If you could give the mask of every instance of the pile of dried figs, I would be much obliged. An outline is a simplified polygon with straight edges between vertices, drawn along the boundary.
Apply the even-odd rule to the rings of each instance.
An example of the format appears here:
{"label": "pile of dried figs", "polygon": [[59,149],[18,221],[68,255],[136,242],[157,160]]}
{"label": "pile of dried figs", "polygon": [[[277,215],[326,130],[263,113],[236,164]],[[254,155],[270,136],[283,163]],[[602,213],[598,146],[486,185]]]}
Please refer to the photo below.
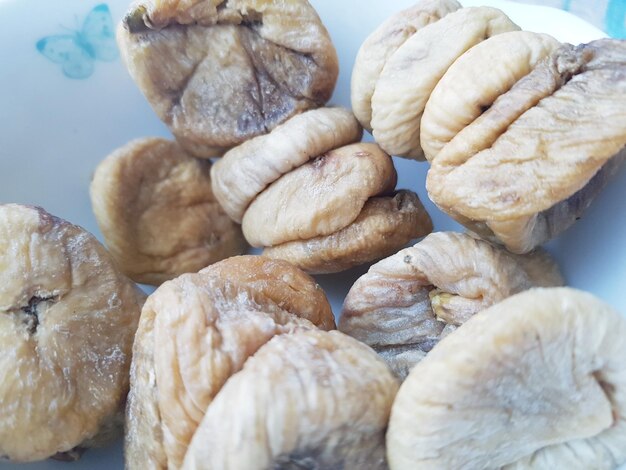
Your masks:
{"label": "pile of dried figs", "polygon": [[[37,208],[12,204],[0,205],[0,372],[0,456],[13,461],[76,460],[87,448],[105,445],[124,431],[127,469],[251,470],[272,469],[613,469],[626,462],[626,319],[592,295],[566,287],[557,264],[540,246],[570,226],[582,214],[626,157],[626,41],[606,39],[572,47],[544,34],[521,31],[502,11],[489,7],[464,8],[455,0],[424,0],[384,21],[362,44],[352,73],[352,110],[328,105],[338,76],[338,58],[328,33],[308,0],[143,0],[133,3],[118,29],[118,43],[131,76],[176,140],[142,136],[112,153],[97,167],[91,186],[92,206],[108,250],[82,229]],[[416,193],[396,188],[398,177],[391,155],[428,161],[427,192],[433,203],[469,229],[467,233],[437,232]],[[347,292],[338,326],[324,291],[310,275],[337,272],[377,261]],[[134,282],[159,286],[147,299]],[[363,128],[372,133],[376,143],[361,143]],[[249,246],[263,249],[262,255],[244,255]]]}

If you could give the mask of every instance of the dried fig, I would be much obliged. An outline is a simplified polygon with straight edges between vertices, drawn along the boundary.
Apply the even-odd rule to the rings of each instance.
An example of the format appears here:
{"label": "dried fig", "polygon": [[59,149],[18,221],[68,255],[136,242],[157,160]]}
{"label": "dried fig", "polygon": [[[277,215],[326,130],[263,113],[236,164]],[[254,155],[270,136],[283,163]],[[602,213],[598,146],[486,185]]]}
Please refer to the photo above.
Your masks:
{"label": "dried fig", "polygon": [[242,224],[243,233],[251,246],[272,246],[291,241],[329,235],[347,226],[355,220],[370,197],[391,192],[395,188],[397,177],[392,159],[375,144],[358,143],[336,149],[324,154],[284,175],[259,194],[250,205],[245,213]]}
{"label": "dried fig", "polygon": [[299,330],[291,334],[276,336],[258,350],[246,363],[242,370],[231,377],[210,405],[192,440],[182,469],[199,469],[204,468],[248,470],[261,469],[386,469],[384,439],[389,413],[398,385],[385,365],[372,350],[342,333],[316,330]]}
{"label": "dried fig", "polygon": [[400,191],[392,197],[374,197],[366,201],[357,218],[348,226],[327,236],[320,236],[305,240],[297,240],[264,249],[263,254],[271,258],[287,260],[309,273],[322,274],[339,272],[389,255],[413,239],[424,236],[432,231],[432,222],[416,194],[409,191]]}
{"label": "dried fig", "polygon": [[212,169],[214,192],[231,217],[241,220],[244,236],[251,245],[265,248],[264,254],[270,257],[287,260],[310,273],[326,273],[337,272],[384,256],[398,249],[412,239],[430,232],[433,228],[430,218],[415,194],[407,191],[392,196],[397,180],[397,175],[391,158],[375,144],[353,142],[361,137],[362,129],[349,111],[338,108],[324,108],[304,113],[291,119],[267,135],[255,138],[230,151]]}
{"label": "dried fig", "polygon": [[156,285],[187,272],[195,272],[217,261],[246,251],[246,244],[239,226],[232,222],[215,199],[211,187],[209,161],[192,158],[176,143],[159,138],[146,138],[133,141],[114,152],[97,167],[91,186],[91,196],[93,209],[108,247],[117,263],[125,273],[137,282]]}
{"label": "dried fig", "polygon": [[234,220],[241,224],[245,212],[250,204],[265,188],[285,174],[318,156],[337,148],[361,140],[362,129],[350,111],[343,108],[321,108],[306,112],[292,118],[274,129],[270,134],[254,138],[231,150],[212,167],[211,175],[214,193],[228,215]]}
{"label": "dried fig", "polygon": [[371,100],[379,77],[387,61],[400,46],[417,31],[425,26],[438,20],[447,14],[462,7],[456,0],[419,0],[415,5],[392,16],[379,26],[364,42],[358,52],[352,73],[351,90],[351,100],[353,111],[362,126],[371,132],[371,119],[372,115]]}
{"label": "dried fig", "polygon": [[545,252],[539,251],[523,256],[513,255],[484,241],[463,234],[442,232],[429,235],[412,247],[404,249],[372,266],[368,272],[356,281],[346,297],[338,329],[374,348],[385,360],[399,378],[404,379],[411,369],[443,337],[477,313],[511,295],[535,286],[557,286],[563,283],[558,267]]}
{"label": "dried fig", "polygon": [[144,297],[133,283],[116,269],[112,259],[95,238],[80,228],[49,214],[40,208],[12,204],[0,205],[0,346],[3,354],[0,364],[0,455],[14,461],[34,461],[54,456],[76,459],[84,448],[102,445],[122,432],[120,417],[128,388],[128,375],[131,347]]}
{"label": "dried fig", "polygon": [[473,46],[490,37],[502,33],[520,29],[506,15],[499,10],[487,7],[464,8],[448,14],[441,19],[422,28],[402,44],[387,61],[377,82],[372,99],[372,116],[371,125],[376,141],[387,153],[423,161],[424,157],[420,144],[420,122],[424,109],[432,91],[454,61]]}
{"label": "dried fig", "polygon": [[591,203],[626,156],[626,42],[606,39],[579,46],[564,45],[519,81],[507,92],[495,100],[491,107],[456,135],[433,160],[427,179],[427,187],[430,197],[439,207],[482,236],[503,244],[513,252],[524,253],[545,242],[569,227]]}
{"label": "dried fig", "polygon": [[229,377],[241,370],[246,360],[274,335],[293,331],[296,327],[334,329],[334,319],[325,294],[313,279],[288,263],[255,256],[241,256],[221,261],[195,274],[186,274],[163,284],[148,299],[143,309],[134,346],[131,373],[131,388],[127,410],[126,464],[129,469],[158,468],[180,468],[192,438],[211,403]]}
{"label": "dried fig", "polygon": [[156,112],[186,149],[198,157],[217,156],[250,138],[267,132],[297,113],[323,105],[331,97],[338,74],[337,55],[329,36],[315,11],[306,0],[279,1],[275,0],[145,0],[134,3],[118,30],[118,43],[129,72]]}
{"label": "dried fig", "polygon": [[472,317],[464,325],[444,339],[414,368],[401,386],[393,406],[387,436],[387,455],[391,470],[457,468],[547,469],[614,469],[626,461],[626,337],[626,320],[608,306],[589,294],[565,288],[532,289],[511,297]]}
{"label": "dried fig", "polygon": [[463,129],[471,123],[493,104],[496,98],[508,90],[521,78],[529,73],[546,57],[554,52],[561,45],[557,40],[548,35],[522,31],[512,31],[493,36],[478,44],[459,57],[449,68],[433,90],[427,103],[421,120],[420,141],[427,160],[431,161],[439,151]]}

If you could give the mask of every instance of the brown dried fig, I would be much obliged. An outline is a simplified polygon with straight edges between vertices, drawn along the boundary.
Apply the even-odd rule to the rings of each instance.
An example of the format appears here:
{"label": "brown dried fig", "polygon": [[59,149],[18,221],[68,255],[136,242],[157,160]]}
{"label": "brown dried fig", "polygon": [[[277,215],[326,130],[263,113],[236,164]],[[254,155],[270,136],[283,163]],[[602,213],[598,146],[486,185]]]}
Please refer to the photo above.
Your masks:
{"label": "brown dried fig", "polygon": [[237,222],[241,223],[246,210],[253,200],[267,187],[283,175],[317,157],[339,147],[359,141],[362,135],[362,130],[352,113],[344,108],[328,107],[306,112],[292,118],[277,127],[269,134],[254,138],[231,150],[213,165],[211,173],[214,193],[228,215]]}
{"label": "brown dried fig", "polygon": [[435,157],[427,177],[427,187],[430,197],[439,207],[480,235],[503,244],[513,252],[524,253],[552,238],[570,226],[591,203],[626,156],[626,41],[604,39],[578,46],[564,45],[502,95],[472,123],[457,134]]}
{"label": "brown dried fig", "polygon": [[241,221],[244,235],[251,245],[265,248],[264,254],[270,257],[287,260],[310,273],[333,273],[383,257],[397,250],[412,239],[429,233],[432,229],[430,218],[414,193],[405,191],[393,196],[397,176],[392,159],[375,144],[353,142],[361,137],[362,129],[350,111],[339,108],[324,108],[304,113],[291,119],[267,135],[255,138],[230,151],[212,169],[214,192],[231,217]]}
{"label": "brown dried fig", "polygon": [[487,110],[500,95],[507,91],[521,78],[529,73],[546,57],[553,53],[560,45],[557,40],[548,35],[522,31],[512,31],[493,36],[478,44],[459,57],[449,68],[433,90],[427,103],[421,120],[420,141],[427,160],[431,161],[440,150],[462,130]]}
{"label": "brown dried fig", "polygon": [[127,409],[126,464],[129,469],[158,468],[180,468],[191,440],[207,409],[228,378],[240,370],[249,356],[253,354],[274,335],[292,331],[297,327],[333,329],[334,319],[325,294],[313,279],[288,263],[255,256],[241,256],[221,261],[195,274],[186,274],[163,284],[148,299],[143,309],[133,349],[133,362],[131,370],[131,390]]}
{"label": "brown dried fig", "polygon": [[426,104],[434,88],[454,61],[473,46],[490,37],[502,33],[520,29],[506,15],[499,10],[487,7],[477,8],[464,8],[448,14],[441,19],[422,28],[404,42],[387,61],[377,82],[371,102],[372,106],[372,114],[371,125],[376,142],[389,154],[420,160],[425,159],[420,144],[420,122]]}
{"label": "brown dried fig", "polygon": [[374,197],[366,201],[357,218],[348,226],[327,236],[320,236],[305,240],[297,240],[264,249],[263,254],[274,259],[283,259],[292,263],[311,274],[323,274],[339,272],[389,255],[413,239],[426,235],[432,231],[432,222],[416,194],[410,191],[403,190],[391,197]]}
{"label": "brown dried fig", "polygon": [[110,256],[94,237],[83,230],[38,208],[13,204],[0,205],[0,348],[2,352],[0,371],[0,454],[14,461],[34,461],[52,457],[76,459],[84,448],[102,445],[120,435],[122,409],[127,394],[131,347],[144,297],[131,281],[117,270]]}
{"label": "brown dried fig", "polygon": [[540,251],[524,256],[513,255],[484,241],[463,234],[442,232],[431,234],[412,247],[404,249],[372,266],[368,272],[356,281],[346,297],[338,329],[373,347],[400,379],[404,379],[414,365],[421,360],[439,340],[477,313],[511,295],[535,286],[545,287],[562,285],[562,279],[557,266],[545,252]]}
{"label": "brown dried fig", "polygon": [[204,468],[248,470],[263,469],[386,469],[384,437],[390,410],[398,385],[385,365],[370,348],[341,333],[316,330],[298,330],[293,333],[274,337],[249,359],[242,370],[230,378],[209,407],[192,440],[182,469],[200,469]]}
{"label": "brown dried fig", "polygon": [[131,142],[112,153],[97,168],[91,186],[92,206],[107,245],[120,268],[136,282],[156,285],[187,272],[195,272],[219,260],[244,252],[246,244],[240,229],[223,211],[212,193],[210,175],[210,161],[191,158],[177,143],[159,138],[143,138]]}
{"label": "brown dried fig", "polygon": [[336,149],[326,153],[284,175],[259,194],[247,209],[242,222],[243,233],[252,246],[271,246],[295,240],[309,239],[314,237],[330,235],[347,226],[355,220],[370,197],[391,192],[396,187],[397,175],[391,158],[376,145],[369,143],[358,143]]}
{"label": "brown dried fig", "polygon": [[417,31],[429,24],[438,20],[447,14],[462,7],[456,0],[419,0],[415,5],[394,15],[388,19],[369,35],[360,48],[357,55],[352,73],[351,90],[351,101],[354,114],[364,128],[371,132],[371,119],[372,115],[371,100],[379,77],[387,61],[400,46]]}
{"label": "brown dried fig", "polygon": [[306,0],[191,0],[183,2],[175,0],[144,0],[133,4],[118,30],[118,43],[129,72],[158,115],[188,151],[199,157],[217,156],[250,138],[265,133],[295,114],[324,104],[332,94],[338,74],[338,62],[336,52],[328,34],[317,14]]}
{"label": "brown dried fig", "polygon": [[611,470],[626,462],[626,320],[607,305],[588,294],[568,288],[535,289],[518,294],[478,314],[443,340],[411,372],[402,385],[393,406],[387,436],[387,455],[391,470],[465,468]]}

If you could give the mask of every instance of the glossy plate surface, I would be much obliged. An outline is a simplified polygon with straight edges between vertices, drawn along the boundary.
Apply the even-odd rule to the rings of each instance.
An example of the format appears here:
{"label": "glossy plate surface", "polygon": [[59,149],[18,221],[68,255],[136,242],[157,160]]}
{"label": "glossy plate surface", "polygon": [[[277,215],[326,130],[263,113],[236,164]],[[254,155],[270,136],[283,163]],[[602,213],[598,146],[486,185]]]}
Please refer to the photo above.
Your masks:
{"label": "glossy plate surface", "polygon": [[[48,0],[0,0],[0,202],[16,202],[40,205],[52,213],[82,226],[100,237],[90,205],[88,189],[91,176],[99,161],[114,149],[137,137],[154,135],[169,136],[169,132],[154,114],[130,78],[114,51],[108,61],[83,62],[81,50],[70,50],[76,63],[71,67],[51,61],[48,46],[67,44],[58,37],[79,34],[89,37],[88,18],[100,1],[70,0],[55,3]],[[592,292],[626,314],[626,267],[626,167],[618,175],[579,222],[548,247],[558,260],[570,285]],[[354,57],[364,38],[390,14],[414,4],[413,0],[311,0],[331,34],[340,56],[341,73],[332,103],[349,106],[349,83]],[[500,0],[460,0],[467,6],[487,5],[500,8],[524,29],[551,34],[560,40],[575,43],[585,42],[605,36],[601,31],[568,13],[550,8],[526,5]],[[120,443],[110,448],[88,451],[80,462],[73,464],[50,462],[22,465],[0,463],[2,469],[40,470],[65,469],[114,470],[124,468]],[[424,188],[426,164],[396,159],[400,188],[410,188],[417,192],[432,216],[437,230],[461,230],[458,226],[431,204]],[[367,266],[341,274],[317,277],[330,297],[335,312],[339,314],[344,296],[356,278],[366,271]],[[128,4],[128,0],[108,0],[107,4],[114,23],[120,20]]]}

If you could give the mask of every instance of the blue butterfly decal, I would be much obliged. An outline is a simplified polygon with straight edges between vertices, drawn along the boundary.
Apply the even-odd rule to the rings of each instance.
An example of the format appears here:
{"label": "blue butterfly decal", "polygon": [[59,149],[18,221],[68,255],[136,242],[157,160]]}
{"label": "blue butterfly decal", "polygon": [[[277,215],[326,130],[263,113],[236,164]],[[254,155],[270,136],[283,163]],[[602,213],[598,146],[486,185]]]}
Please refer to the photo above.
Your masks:
{"label": "blue butterfly decal", "polygon": [[608,34],[612,37],[617,38],[626,39],[626,0],[611,0],[609,3],[606,13],[606,27]]}
{"label": "blue butterfly decal", "polygon": [[98,60],[108,62],[113,61],[119,56],[115,41],[115,32],[109,8],[106,4],[99,4],[92,9],[86,17],[83,23],[82,29],[71,34],[47,36],[39,40],[36,44],[37,50],[47,58],[53,62],[61,65],[63,73],[68,77],[74,79],[84,79],[92,75],[94,68],[94,62]]}

